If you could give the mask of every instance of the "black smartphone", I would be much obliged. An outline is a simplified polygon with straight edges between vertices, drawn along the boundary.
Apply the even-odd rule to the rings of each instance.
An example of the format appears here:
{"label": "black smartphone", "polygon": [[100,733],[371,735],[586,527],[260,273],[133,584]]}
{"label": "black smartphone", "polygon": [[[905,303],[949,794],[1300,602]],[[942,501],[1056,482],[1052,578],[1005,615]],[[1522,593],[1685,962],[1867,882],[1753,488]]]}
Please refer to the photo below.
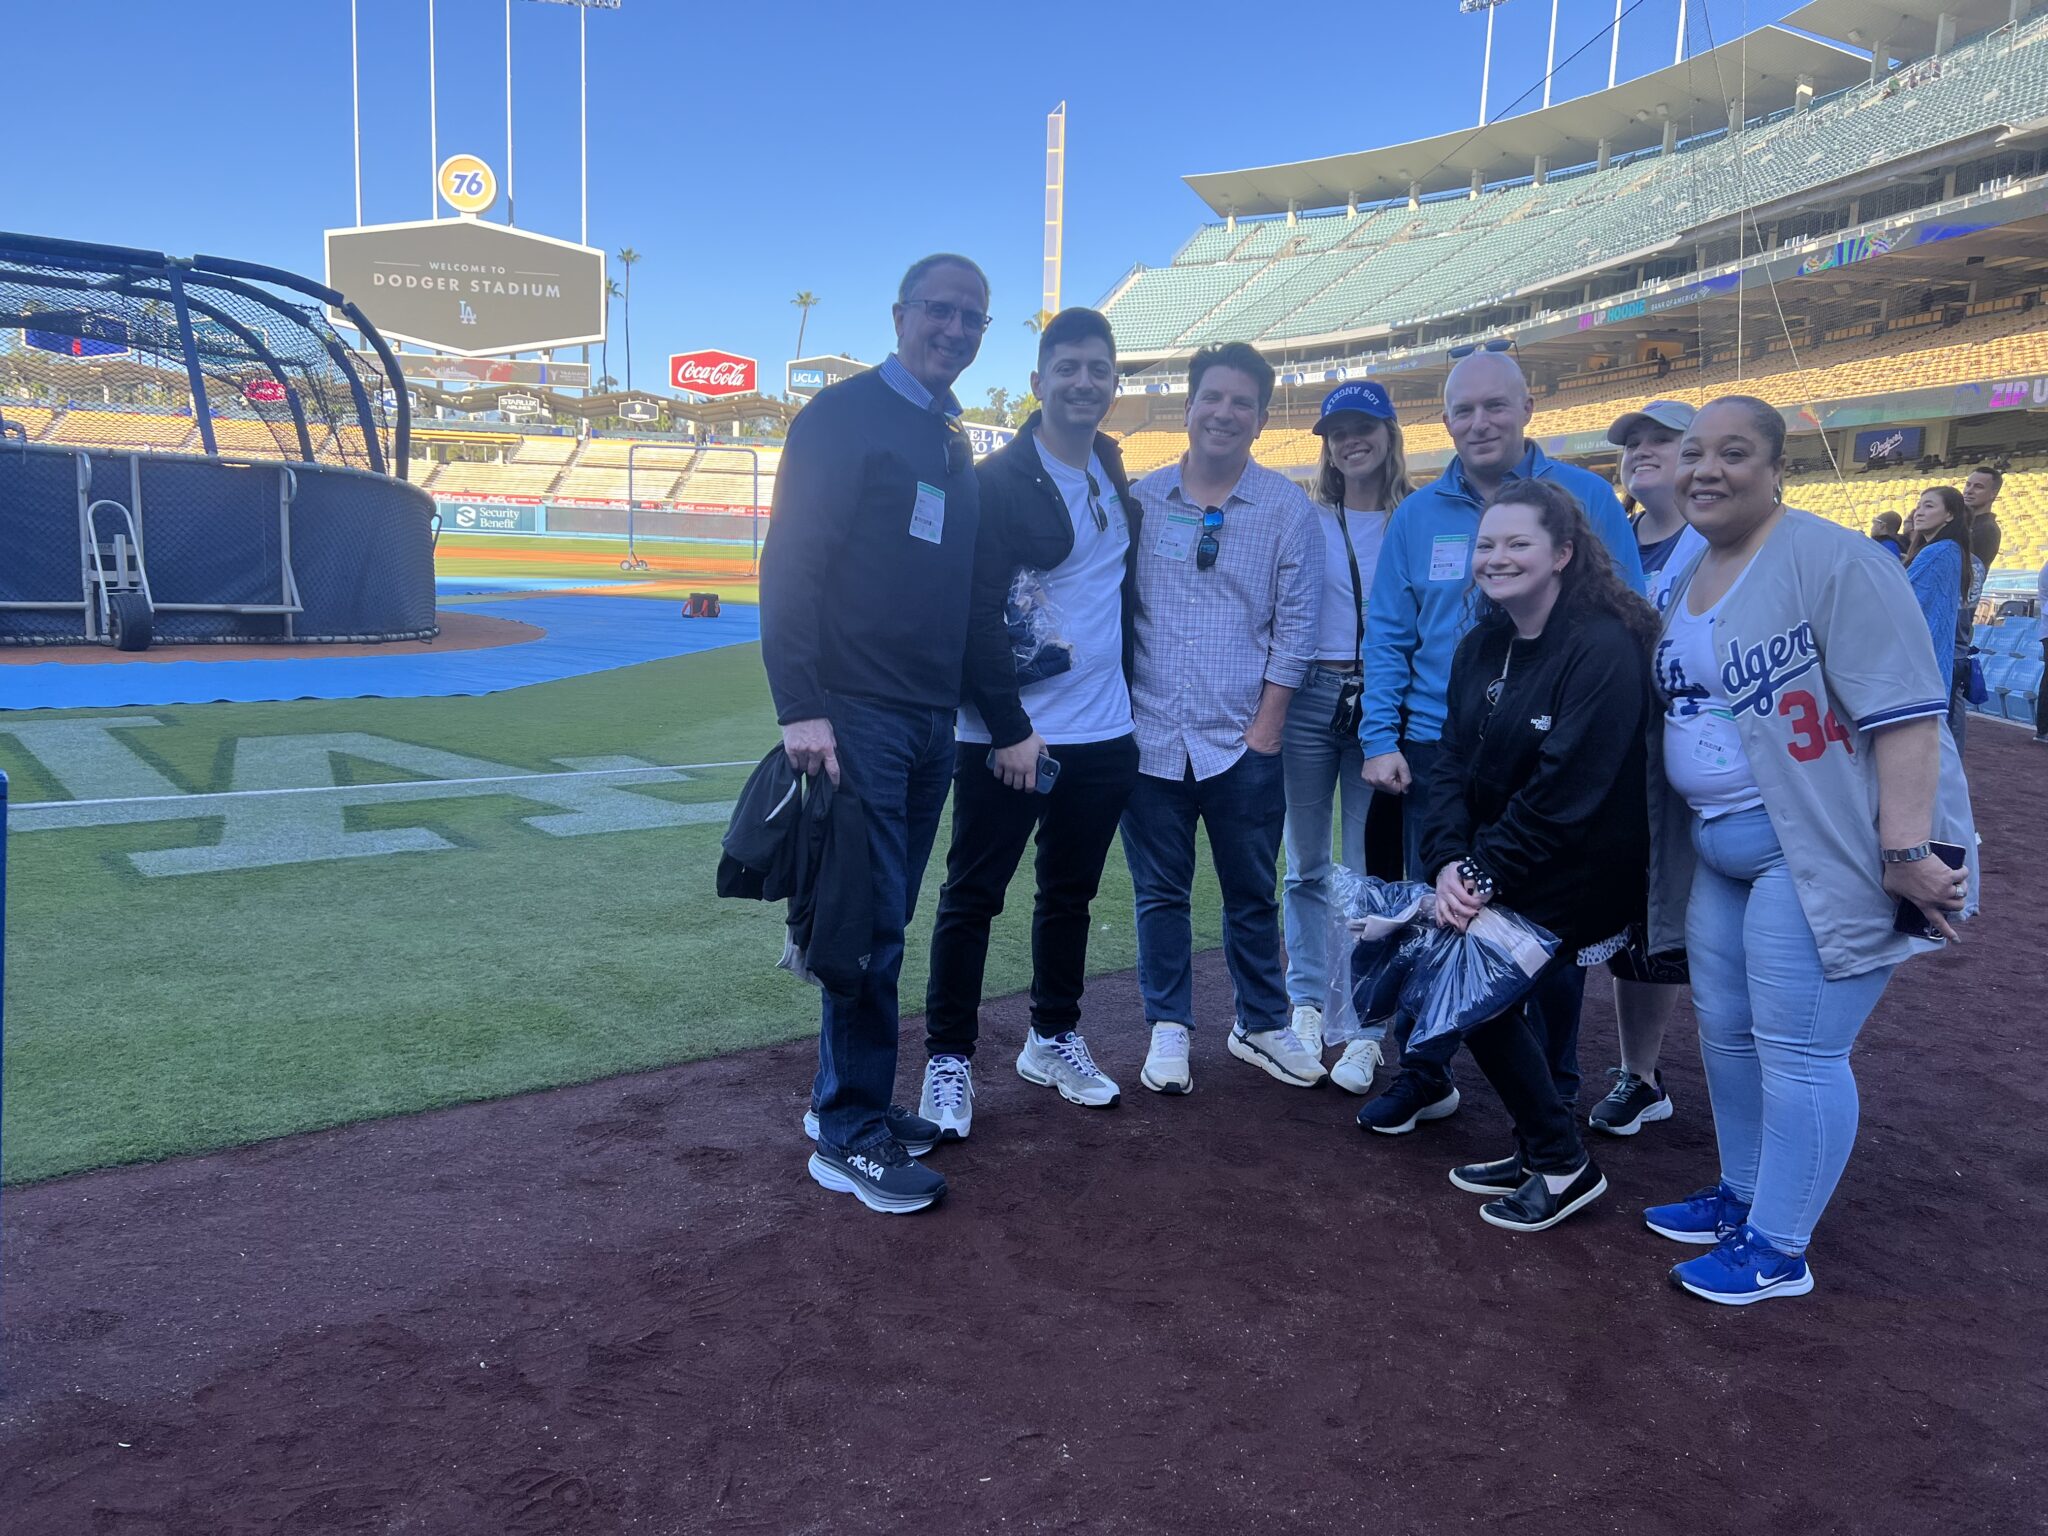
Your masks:
{"label": "black smartphone", "polygon": [[[1042,794],[1050,794],[1060,772],[1060,764],[1046,753],[1040,752],[1035,765],[1035,791]],[[992,772],[996,766],[996,753],[993,747],[985,760],[986,765]]]}
{"label": "black smartphone", "polygon": [[[1897,903],[1894,926],[1896,932],[1912,937],[1945,942],[1945,936],[1933,926],[1922,909],[1902,897]],[[1963,869],[1966,851],[1959,845],[1938,841],[1930,841],[1931,855],[1952,869]]]}

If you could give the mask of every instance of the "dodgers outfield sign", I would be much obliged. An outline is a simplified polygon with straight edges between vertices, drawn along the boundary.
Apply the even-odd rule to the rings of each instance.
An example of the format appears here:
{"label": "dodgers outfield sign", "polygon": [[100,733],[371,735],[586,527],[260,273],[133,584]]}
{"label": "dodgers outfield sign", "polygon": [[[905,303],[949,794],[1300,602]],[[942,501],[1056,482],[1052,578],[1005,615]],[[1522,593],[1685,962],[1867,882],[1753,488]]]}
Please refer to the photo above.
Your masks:
{"label": "dodgers outfield sign", "polygon": [[[624,755],[554,758],[561,771],[537,771],[362,732],[246,737],[234,742],[230,791],[188,794],[130,744],[128,734],[164,724],[149,714],[40,722],[0,723],[0,736],[11,736],[74,799],[17,804],[9,825],[12,835],[65,829],[204,820],[217,828],[217,836],[201,831],[189,845],[131,853],[127,861],[145,877],[188,875],[394,854],[454,851],[458,846],[424,826],[359,828],[347,813],[357,807],[498,796],[552,808],[551,814],[517,814],[519,824],[553,837],[726,823],[732,803],[680,802],[634,792],[649,785],[693,782],[691,774]],[[397,782],[336,784],[334,770],[337,756],[423,777]]]}

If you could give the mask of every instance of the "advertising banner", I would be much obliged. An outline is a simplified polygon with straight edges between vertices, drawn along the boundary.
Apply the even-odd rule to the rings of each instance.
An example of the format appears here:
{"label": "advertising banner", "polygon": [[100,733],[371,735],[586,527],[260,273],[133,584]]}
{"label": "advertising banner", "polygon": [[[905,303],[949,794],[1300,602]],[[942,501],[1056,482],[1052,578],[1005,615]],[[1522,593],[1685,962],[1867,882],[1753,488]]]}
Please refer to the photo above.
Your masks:
{"label": "advertising banner", "polygon": [[670,356],[670,383],[675,389],[709,397],[718,397],[758,392],[758,363],[756,359],[716,349],[704,349]]}
{"label": "advertising banner", "polygon": [[539,501],[515,503],[503,500],[437,499],[436,505],[441,517],[443,530],[454,532],[533,533],[545,530],[543,509]]}
{"label": "advertising banner", "polygon": [[865,370],[868,365],[841,355],[828,355],[795,359],[786,363],[786,393],[791,396],[806,397],[813,396],[831,385]]}

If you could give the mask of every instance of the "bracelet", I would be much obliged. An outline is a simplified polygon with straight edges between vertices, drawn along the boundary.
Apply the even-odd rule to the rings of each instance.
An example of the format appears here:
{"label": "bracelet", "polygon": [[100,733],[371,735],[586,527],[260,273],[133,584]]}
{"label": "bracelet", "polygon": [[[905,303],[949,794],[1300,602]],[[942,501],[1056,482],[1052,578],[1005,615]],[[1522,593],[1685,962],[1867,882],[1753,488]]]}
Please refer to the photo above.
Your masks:
{"label": "bracelet", "polygon": [[1925,859],[1931,855],[1931,844],[1927,841],[1909,847],[1893,849],[1881,849],[1881,861],[1885,864],[1899,864],[1917,862]]}
{"label": "bracelet", "polygon": [[1457,867],[1460,878],[1471,887],[1482,897],[1491,897],[1494,891],[1495,885],[1494,879],[1482,869],[1473,858],[1468,856],[1460,861]]}

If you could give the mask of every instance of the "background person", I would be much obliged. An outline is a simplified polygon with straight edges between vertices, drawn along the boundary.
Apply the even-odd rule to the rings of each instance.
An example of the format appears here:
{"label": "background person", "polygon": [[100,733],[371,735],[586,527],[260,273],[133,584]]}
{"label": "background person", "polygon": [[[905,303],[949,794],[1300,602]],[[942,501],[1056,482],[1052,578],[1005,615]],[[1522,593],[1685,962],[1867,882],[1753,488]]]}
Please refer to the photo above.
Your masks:
{"label": "background person", "polygon": [[[1120,1086],[1098,1067],[1079,1028],[1092,900],[1139,766],[1127,674],[1133,642],[1135,505],[1116,442],[1097,430],[1115,398],[1115,338],[1097,311],[1073,307],[1052,318],[1041,331],[1031,389],[1041,404],[1013,440],[979,463],[980,525],[969,627],[966,702],[958,714],[951,846],[933,934],[927,997],[927,1064],[919,1112],[948,1139],[965,1139],[972,1125],[974,1052],[990,931],[1028,841],[1037,833],[1030,1026],[1016,1066],[1020,1075],[1081,1106],[1112,1107]],[[1038,572],[1072,650],[1069,670],[1022,686],[1006,616],[1012,581],[1023,568]],[[1041,756],[1059,767],[1048,793],[1036,774]]]}
{"label": "background person", "polygon": [[1903,519],[1899,513],[1886,511],[1875,515],[1870,525],[1869,534],[1873,541],[1886,548],[1896,556],[1903,556],[1903,546],[1901,538]]}
{"label": "background person", "polygon": [[[1341,834],[1337,840],[1344,867],[1366,873],[1366,837],[1372,791],[1364,780],[1357,724],[1366,594],[1370,591],[1391,510],[1411,492],[1401,428],[1385,388],[1371,380],[1341,384],[1326,396],[1313,431],[1322,439],[1315,491],[1324,557],[1319,631],[1315,655],[1289,705],[1282,751],[1286,800],[1284,904],[1288,987],[1293,1026],[1311,1052],[1322,1053],[1322,1006],[1329,986],[1333,809],[1341,802]],[[1354,1094],[1367,1092],[1381,1061],[1380,1027],[1348,1043],[1330,1077]],[[1349,698],[1354,719],[1338,721],[1340,701]]]}
{"label": "background person", "polygon": [[[1613,984],[1620,1064],[1610,1070],[1614,1086],[1587,1117],[1590,1127],[1611,1135],[1632,1136],[1648,1123],[1669,1118],[1674,1107],[1662,1084],[1659,1062],[1662,1042],[1687,977],[1683,950],[1652,955],[1640,922],[1631,928],[1626,945],[1607,961]],[[1704,539],[1684,521],[1676,496],[1677,445],[1696,412],[1684,402],[1660,400],[1618,418],[1607,431],[1608,441],[1621,447],[1621,487],[1639,509],[1630,518],[1652,608],[1662,614],[1673,580],[1705,549]]]}
{"label": "background person", "polygon": [[[1427,771],[1441,734],[1451,658],[1471,618],[1465,598],[1471,575],[1471,548],[1483,503],[1510,479],[1553,481],[1572,493],[1607,548],[1625,584],[1639,591],[1643,580],[1634,537],[1608,482],[1594,473],[1551,460],[1525,438],[1534,404],[1520,366],[1505,353],[1477,352],[1455,363],[1445,382],[1443,421],[1458,452],[1441,477],[1404,499],[1391,520],[1368,602],[1362,744],[1365,778],[1377,790],[1400,796]],[[1459,1100],[1447,1068],[1456,1040],[1439,1040],[1419,1052],[1404,1052],[1399,1076],[1361,1114],[1361,1125],[1390,1134],[1410,1132],[1419,1121],[1455,1113]],[[1435,872],[1422,869],[1416,828],[1403,824],[1408,879],[1430,880]]]}
{"label": "background person", "polygon": [[1657,628],[1654,610],[1622,583],[1572,495],[1552,482],[1521,480],[1497,490],[1478,527],[1473,562],[1479,621],[1458,645],[1451,671],[1444,732],[1416,804],[1425,867],[1434,868],[1438,921],[1462,929],[1493,900],[1558,935],[1559,947],[1522,1004],[1466,1033],[1465,1043],[1513,1118],[1518,1145],[1505,1159],[1453,1169],[1450,1180],[1462,1190],[1497,1196],[1481,1208],[1483,1220],[1512,1230],[1539,1231],[1555,1225],[1605,1192],[1607,1182],[1582,1146],[1576,1127],[1576,1038],[1586,965],[1605,958],[1643,914],[1648,862],[1645,723],[1649,697],[1648,652]]}
{"label": "background person", "polygon": [[989,321],[987,280],[971,260],[948,254],[924,258],[905,273],[893,311],[898,346],[884,363],[823,390],[792,422],[780,466],[761,567],[761,649],[787,753],[798,772],[824,774],[857,795],[865,811],[874,909],[872,949],[863,984],[853,997],[825,996],[811,1112],[818,1130],[809,1172],[819,1184],[886,1213],[921,1210],[946,1193],[945,1180],[907,1155],[902,1140],[930,1141],[938,1128],[891,1106],[899,1035],[897,986],[908,923],[951,780],[953,711],[959,700],[980,496],[951,384],[974,359]]}
{"label": "background person", "polygon": [[1178,463],[1154,471],[1135,486],[1145,532],[1137,557],[1138,620],[1132,690],[1141,770],[1121,826],[1135,893],[1140,984],[1152,1036],[1140,1081],[1158,1093],[1190,1092],[1189,1038],[1193,992],[1191,904],[1197,821],[1205,825],[1222,897],[1225,960],[1235,991],[1237,1019],[1228,1050],[1292,1086],[1314,1086],[1325,1072],[1291,1028],[1280,954],[1276,867],[1285,808],[1281,753],[1287,709],[1315,648],[1323,566],[1313,507],[1293,481],[1252,461],[1251,447],[1267,422],[1275,371],[1252,346],[1235,343],[1200,350],[1189,364],[1188,449]]}
{"label": "background person", "polygon": [[[1931,635],[1937,663],[1945,690],[1951,686],[1955,666],[1968,666],[1967,643],[1959,656],[1953,639],[1959,633],[1958,616],[1972,580],[1968,539],[1969,517],[1962,495],[1952,487],[1933,487],[1924,492],[1915,508],[1905,558],[1909,583]],[[1966,619],[1959,632],[1970,633]]]}
{"label": "background person", "polygon": [[[1909,587],[1896,562],[1861,536],[1782,504],[1784,421],[1776,407],[1735,395],[1703,408],[1681,446],[1680,498],[1710,549],[1676,585],[1653,665],[1665,712],[1651,786],[1653,854],[1649,923],[1653,948],[1684,934],[1722,1168],[1718,1184],[1644,1214],[1653,1232],[1712,1251],[1673,1267],[1673,1283],[1710,1300],[1737,1305],[1813,1289],[1805,1251],[1854,1145],[1859,1103],[1849,1057],[1857,1035],[1900,959],[1933,946],[1893,930],[1897,901],[1915,903],[1942,934],[1973,892],[1975,858],[1966,784],[1941,722],[1946,702],[1933,652],[1920,641]],[[1930,836],[1966,849],[1968,873],[1930,855]]]}
{"label": "background person", "polygon": [[1948,724],[1959,755],[1965,746],[1968,716],[1969,658],[1973,653],[1974,622],[1984,584],[2002,546],[2002,532],[1995,515],[1995,504],[2002,488],[2003,474],[1991,465],[1980,465],[1967,476],[1961,493],[1969,515],[1965,544],[1965,565],[1971,574],[1956,619]]}

